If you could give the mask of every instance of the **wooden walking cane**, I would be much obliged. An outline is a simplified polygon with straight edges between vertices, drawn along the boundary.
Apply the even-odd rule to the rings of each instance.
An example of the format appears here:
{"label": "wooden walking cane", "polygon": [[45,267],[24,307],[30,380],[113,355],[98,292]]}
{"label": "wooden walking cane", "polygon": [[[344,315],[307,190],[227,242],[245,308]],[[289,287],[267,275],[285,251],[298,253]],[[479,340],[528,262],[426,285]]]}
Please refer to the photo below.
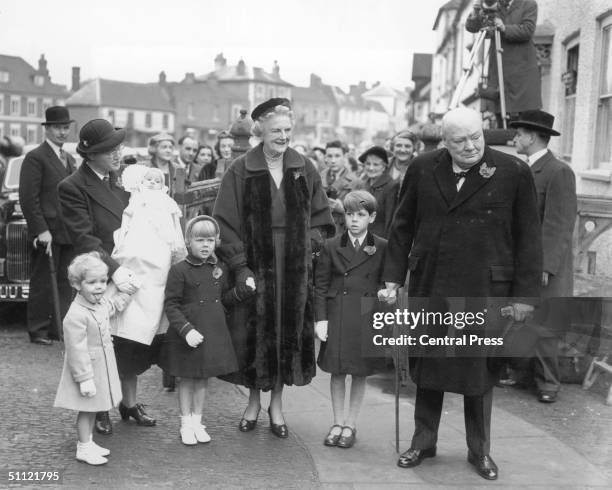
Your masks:
{"label": "wooden walking cane", "polygon": [[[400,367],[399,363],[400,359],[399,351],[400,347],[396,345],[393,348],[393,353],[395,372],[395,381],[394,379],[395,387],[395,438],[396,452],[399,453],[400,452],[399,445],[399,403],[400,381]],[[397,332],[398,328],[398,324],[394,324],[393,330],[393,334],[394,338],[398,338]]]}
{"label": "wooden walking cane", "polygon": [[57,334],[60,340],[63,340],[63,335],[62,322],[60,308],[60,303],[59,292],[57,282],[57,273],[51,247],[49,247],[49,251],[48,255],[50,274],[52,296],[53,310],[54,321]]}

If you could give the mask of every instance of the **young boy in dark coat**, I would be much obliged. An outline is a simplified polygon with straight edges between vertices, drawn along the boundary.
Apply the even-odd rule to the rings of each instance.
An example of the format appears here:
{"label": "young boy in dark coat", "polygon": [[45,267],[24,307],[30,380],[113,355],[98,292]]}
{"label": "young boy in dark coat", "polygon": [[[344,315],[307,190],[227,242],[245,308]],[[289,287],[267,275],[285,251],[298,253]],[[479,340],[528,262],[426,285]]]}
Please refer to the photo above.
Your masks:
{"label": "young boy in dark coat", "polygon": [[[377,201],[368,191],[359,190],[348,193],[343,202],[347,229],[342,235],[326,240],[317,264],[315,278],[315,333],[322,342],[317,364],[321,369],[331,373],[330,387],[334,417],[334,423],[324,441],[324,445],[349,448],[354,444],[356,435],[356,419],[362,404],[365,391],[365,378],[372,373],[372,364],[364,355],[362,347],[368,342],[366,335],[371,326],[371,318],[362,313],[362,300],[369,297],[375,305],[378,289],[382,283],[382,273],[387,241],[369,232],[368,228],[376,219]],[[350,407],[348,417],[344,418],[345,382],[347,373],[351,375]]]}

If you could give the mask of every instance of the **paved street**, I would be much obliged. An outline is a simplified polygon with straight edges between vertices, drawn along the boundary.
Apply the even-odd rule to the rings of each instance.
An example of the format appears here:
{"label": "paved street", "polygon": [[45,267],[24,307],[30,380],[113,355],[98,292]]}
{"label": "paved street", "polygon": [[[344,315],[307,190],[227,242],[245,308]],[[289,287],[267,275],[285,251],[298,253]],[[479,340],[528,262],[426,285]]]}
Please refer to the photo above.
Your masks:
{"label": "paved street", "polygon": [[[64,488],[200,487],[229,488],[403,488],[407,485],[417,488],[489,486],[555,488],[596,487],[609,488],[612,484],[612,407],[605,406],[601,388],[584,393],[578,385],[564,385],[559,402],[553,405],[539,404],[530,392],[513,389],[496,389],[492,428],[492,455],[500,467],[500,479],[491,484],[477,476],[465,460],[466,455],[461,397],[450,395],[446,397],[437,457],[412,470],[397,469],[394,442],[392,380],[389,375],[371,376],[358,428],[358,441],[352,450],[323,447],[322,441],[331,422],[328,375],[320,374],[309,387],[286,389],[285,412],[291,435],[287,440],[278,440],[269,432],[267,418],[262,411],[258,428],[252,433],[242,434],[235,428],[246,402],[245,393],[232,385],[213,379],[204,418],[213,439],[212,444],[186,447],[179,442],[176,395],[162,391],[160,369],[152,368],[141,380],[140,399],[158,420],[158,427],[145,428],[120,421],[117,411],[112,414],[116,433],[108,437],[96,436],[97,441],[112,450],[109,464],[104,467],[91,467],[74,461],[75,417],[72,412],[51,408],[62,363],[62,344],[44,348],[26,342],[22,308],[0,308],[0,375],[3,381],[0,396],[0,467],[3,472],[0,488],[6,486],[6,469],[64,470]],[[411,435],[414,388],[411,384],[401,392],[401,447],[406,450]]]}

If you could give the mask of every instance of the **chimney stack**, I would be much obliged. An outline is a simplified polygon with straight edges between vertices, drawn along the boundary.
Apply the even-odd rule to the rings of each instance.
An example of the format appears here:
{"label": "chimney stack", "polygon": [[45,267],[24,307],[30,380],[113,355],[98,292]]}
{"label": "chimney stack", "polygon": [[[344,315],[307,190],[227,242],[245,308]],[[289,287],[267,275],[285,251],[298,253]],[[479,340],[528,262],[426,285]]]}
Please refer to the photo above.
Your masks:
{"label": "chimney stack", "polygon": [[227,65],[227,61],[225,57],[224,57],[222,53],[219,53],[215,58],[214,62],[215,64],[215,71],[219,70],[223,68]]}
{"label": "chimney stack", "polygon": [[44,54],[41,54],[41,55],[38,61],[38,72],[39,74],[45,76],[47,79],[49,76],[49,72],[47,68],[47,62]]}
{"label": "chimney stack", "polygon": [[322,78],[317,75],[313,73],[311,73],[310,78],[310,87],[314,88],[316,87],[320,87],[322,84]]}
{"label": "chimney stack", "polygon": [[167,79],[165,72],[166,71],[162,71],[159,73],[158,80],[158,84],[163,87],[164,86],[166,85]]}
{"label": "chimney stack", "polygon": [[280,78],[280,67],[277,61],[277,60],[274,61],[273,70],[273,74],[276,78]]}
{"label": "chimney stack", "polygon": [[244,76],[246,73],[246,68],[245,63],[243,59],[240,59],[237,66],[237,75],[242,76]]}
{"label": "chimney stack", "polygon": [[73,67],[72,68],[72,84],[71,91],[74,92],[78,91],[80,88],[80,67],[76,66],[75,66]]}

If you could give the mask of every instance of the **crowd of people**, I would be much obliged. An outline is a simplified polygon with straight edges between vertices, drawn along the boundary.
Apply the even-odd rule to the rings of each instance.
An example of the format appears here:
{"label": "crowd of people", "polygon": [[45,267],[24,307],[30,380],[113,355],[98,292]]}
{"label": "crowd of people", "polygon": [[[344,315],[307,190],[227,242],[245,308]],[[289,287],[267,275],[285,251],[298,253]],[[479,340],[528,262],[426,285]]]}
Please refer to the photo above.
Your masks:
{"label": "crowd of people", "polygon": [[[528,157],[528,164],[484,144],[481,114],[465,108],[451,110],[442,118],[442,148],[419,154],[420,142],[413,132],[401,130],[385,146],[371,146],[353,159],[348,145],[334,140],[319,148],[291,147],[294,114],[288,100],[275,97],[254,108],[252,133],[260,143],[232,161],[232,134],[222,132],[215,147],[200,145],[192,136],[157,135],[150,140],[150,160],[122,168],[121,147],[127,133],[100,118],[82,125],[77,150],[84,162],[77,168],[62,148],[72,122],[66,107],[52,107],[46,111],[45,142],[27,155],[22,165],[20,197],[34,245],[28,328],[31,341],[45,346],[64,335],[65,360],[54,406],[78,411],[76,459],[95,465],[106,463],[109,451],[93,442],[92,433],[111,434],[113,430],[108,411],[117,406],[122,417],[150,427],[158,423],[138,401],[138,377],[156,363],[165,371],[165,380],[177,380],[181,441],[188,446],[212,440],[201,417],[210,376],[249,388],[249,398],[237,429],[245,433],[257,428],[262,391],[271,391],[268,415],[273,435],[288,438],[289,430],[283,414],[283,386],[309,384],[318,368],[330,374],[333,423],[323,441],[326,446],[350,448],[356,443],[358,414],[365,394],[365,379],[377,369],[376,359],[363,353],[369,330],[361,314],[364,297],[374,310],[396,304],[399,289],[405,287],[412,308],[444,314],[454,308],[446,298],[464,297],[463,312],[508,307],[515,322],[536,318],[539,401],[554,402],[560,386],[552,328],[564,321],[554,297],[567,294],[571,266],[571,239],[575,215],[575,182],[572,170],[547,149],[555,118],[542,111],[525,111],[514,123],[517,152]],[[449,358],[444,348],[420,347],[410,351],[410,374],[417,387],[414,436],[410,447],[398,460],[399,467],[413,467],[435,454],[444,391],[464,394],[468,460],[484,479],[497,479],[498,468],[489,454],[492,390],[504,365],[471,348]],[[190,182],[220,177],[221,181],[212,216],[199,215],[181,227],[180,209],[171,198],[176,171],[183,168]],[[55,331],[48,284],[49,256],[57,263],[64,333]],[[424,334],[439,338],[451,334],[452,324],[421,325]],[[489,317],[487,329],[499,330],[500,317]],[[344,410],[347,376],[351,376],[348,412]],[[469,331],[483,338],[485,329]],[[321,343],[316,359],[315,339]]]}

